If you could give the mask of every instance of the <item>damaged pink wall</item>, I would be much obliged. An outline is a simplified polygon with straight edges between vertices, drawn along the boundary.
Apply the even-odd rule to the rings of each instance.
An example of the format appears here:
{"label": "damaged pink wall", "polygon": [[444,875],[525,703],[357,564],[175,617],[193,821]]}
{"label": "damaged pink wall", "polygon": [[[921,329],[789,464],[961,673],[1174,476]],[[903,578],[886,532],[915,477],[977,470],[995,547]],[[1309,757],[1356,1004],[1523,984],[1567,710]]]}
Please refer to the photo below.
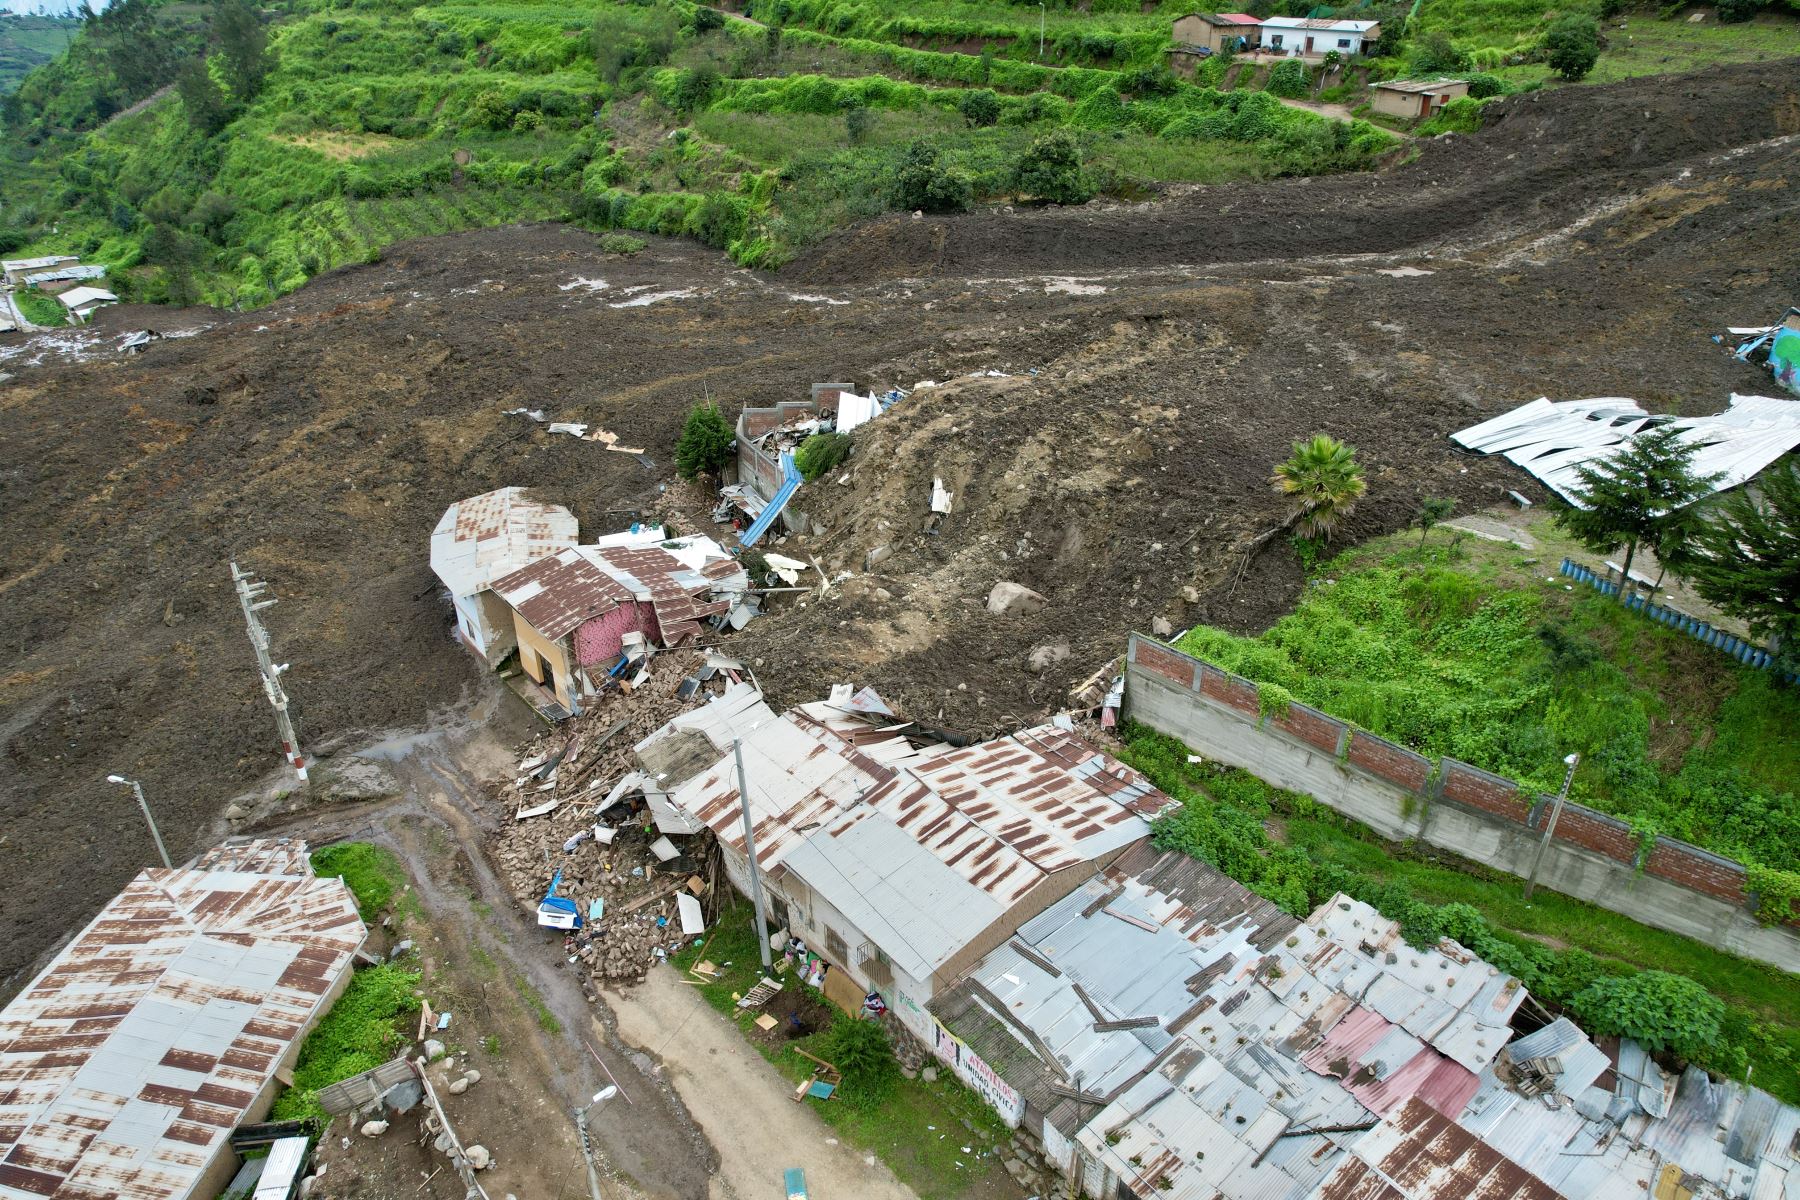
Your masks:
{"label": "damaged pink wall", "polygon": [[622,637],[629,632],[643,632],[653,644],[659,642],[659,635],[651,605],[628,602],[579,626],[574,633],[574,645],[577,663],[584,667],[616,660],[622,651]]}

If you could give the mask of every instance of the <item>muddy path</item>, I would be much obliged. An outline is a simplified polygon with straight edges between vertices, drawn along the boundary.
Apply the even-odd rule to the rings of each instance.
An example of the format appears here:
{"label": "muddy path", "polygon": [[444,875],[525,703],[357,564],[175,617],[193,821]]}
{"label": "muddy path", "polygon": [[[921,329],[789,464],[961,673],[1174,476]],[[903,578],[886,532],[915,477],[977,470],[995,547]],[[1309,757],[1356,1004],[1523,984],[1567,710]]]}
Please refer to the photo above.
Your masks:
{"label": "muddy path", "polygon": [[[252,314],[107,309],[95,327],[0,341],[0,700],[0,1000],[151,853],[127,794],[103,782],[113,771],[142,779],[175,856],[187,857],[216,837],[223,808],[281,761],[225,566],[233,558],[269,581],[281,604],[265,613],[305,747],[315,753],[366,743],[374,730],[427,727],[431,712],[481,685],[428,568],[428,533],[450,501],[498,486],[527,485],[574,510],[591,535],[655,514],[704,530],[704,499],[673,480],[669,450],[693,402],[770,405],[828,379],[881,390],[943,380],[867,427],[843,473],[805,493],[824,531],[780,548],[854,575],[822,601],[788,604],[740,636],[778,705],[811,698],[831,680],[870,682],[920,718],[977,733],[1037,717],[1153,620],[1259,631],[1288,610],[1304,577],[1284,541],[1243,567],[1240,548],[1285,515],[1267,475],[1293,440],[1323,430],[1355,443],[1371,483],[1343,541],[1405,527],[1425,496],[1453,497],[1465,513],[1532,489],[1515,470],[1455,452],[1446,434],[1538,396],[1630,395],[1657,409],[1702,412],[1769,383],[1705,339],[1717,327],[1769,320],[1793,299],[1800,87],[1788,63],[1520,97],[1491,131],[1421,145],[1416,160],[1374,175],[1187,190],[1161,203],[871,222],[775,277],[743,272],[709,249],[666,240],[623,258],[567,226],[511,227],[402,244]],[[604,427],[648,451],[649,465],[507,415],[518,406]],[[1013,622],[986,617],[980,601],[997,579],[1021,581],[1051,599],[1043,613]],[[930,485],[940,475],[957,498],[949,521],[925,532]],[[184,333],[124,357],[117,335],[144,326]],[[1067,656],[1033,673],[1030,652],[1067,642]]]}

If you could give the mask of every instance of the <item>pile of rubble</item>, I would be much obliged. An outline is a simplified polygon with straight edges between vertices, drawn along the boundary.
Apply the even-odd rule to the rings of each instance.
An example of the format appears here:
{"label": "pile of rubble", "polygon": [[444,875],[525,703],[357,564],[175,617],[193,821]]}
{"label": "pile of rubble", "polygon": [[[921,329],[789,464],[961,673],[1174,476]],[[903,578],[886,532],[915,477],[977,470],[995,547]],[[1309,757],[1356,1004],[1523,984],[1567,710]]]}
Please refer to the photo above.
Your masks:
{"label": "pile of rubble", "polygon": [[710,832],[682,838],[679,847],[659,833],[638,797],[608,805],[613,785],[637,767],[632,748],[677,715],[704,704],[745,675],[733,665],[709,665],[705,651],[675,651],[657,655],[649,665],[649,677],[629,691],[613,693],[524,746],[515,780],[496,788],[497,800],[516,814],[499,834],[494,856],[519,902],[534,914],[555,880],[556,895],[571,902],[582,927],[565,931],[564,952],[585,977],[597,980],[639,980],[657,960],[684,941],[675,893],[682,891],[699,899],[709,925],[725,885]]}

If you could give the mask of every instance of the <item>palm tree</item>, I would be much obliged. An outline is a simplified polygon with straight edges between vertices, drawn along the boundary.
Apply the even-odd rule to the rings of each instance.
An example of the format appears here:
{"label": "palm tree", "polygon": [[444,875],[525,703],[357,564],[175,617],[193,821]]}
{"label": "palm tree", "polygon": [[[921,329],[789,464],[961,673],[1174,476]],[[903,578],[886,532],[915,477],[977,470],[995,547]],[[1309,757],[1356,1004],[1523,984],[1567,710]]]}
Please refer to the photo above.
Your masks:
{"label": "palm tree", "polygon": [[1357,499],[1365,494],[1366,484],[1353,447],[1324,434],[1316,434],[1309,440],[1294,443],[1294,454],[1275,468],[1271,480],[1276,490],[1294,498],[1295,508],[1287,523],[1295,527],[1302,536],[1329,539],[1338,524],[1353,511]]}

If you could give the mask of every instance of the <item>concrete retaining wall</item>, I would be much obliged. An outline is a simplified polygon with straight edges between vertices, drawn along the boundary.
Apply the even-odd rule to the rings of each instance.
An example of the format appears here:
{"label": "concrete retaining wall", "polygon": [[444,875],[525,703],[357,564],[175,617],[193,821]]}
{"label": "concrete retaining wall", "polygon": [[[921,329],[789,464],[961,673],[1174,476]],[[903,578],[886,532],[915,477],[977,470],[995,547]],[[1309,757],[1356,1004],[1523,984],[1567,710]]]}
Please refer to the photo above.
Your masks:
{"label": "concrete retaining wall", "polygon": [[[1521,877],[1529,872],[1551,808],[1551,799],[1528,795],[1514,782],[1452,759],[1432,760],[1297,702],[1281,714],[1262,714],[1255,684],[1134,633],[1127,658],[1126,711],[1131,718],[1180,740],[1207,758],[1249,771],[1274,786],[1308,795],[1392,840],[1415,839]],[[1800,971],[1800,926],[1766,927],[1755,919],[1742,865],[1686,843],[1658,837],[1647,855],[1626,823],[1572,802],[1566,805],[1538,874],[1539,885],[1785,970]]]}

